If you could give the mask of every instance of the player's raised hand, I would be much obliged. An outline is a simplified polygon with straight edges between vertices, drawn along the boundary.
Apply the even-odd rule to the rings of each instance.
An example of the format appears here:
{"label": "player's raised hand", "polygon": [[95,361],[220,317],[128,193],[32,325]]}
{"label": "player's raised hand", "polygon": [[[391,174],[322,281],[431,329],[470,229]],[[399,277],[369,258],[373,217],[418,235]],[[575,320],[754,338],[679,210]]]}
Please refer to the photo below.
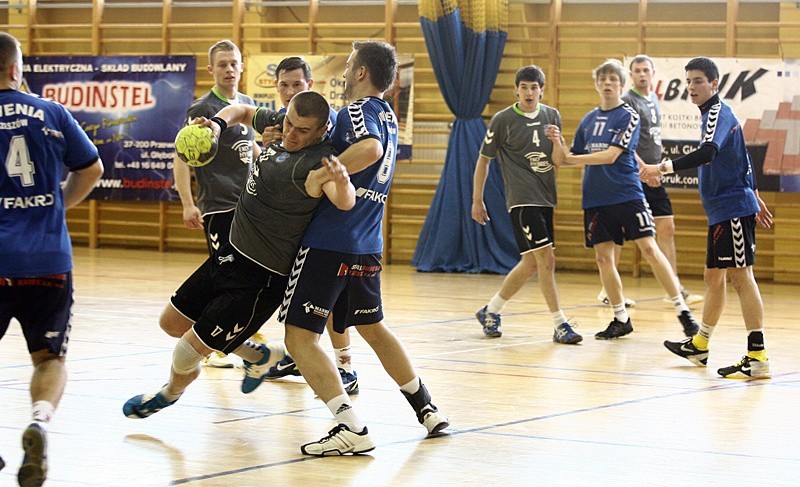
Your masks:
{"label": "player's raised hand", "polygon": [[554,125],[547,125],[545,128],[545,136],[549,139],[555,144],[562,147],[565,146],[565,142],[563,138],[560,130],[558,126]]}
{"label": "player's raised hand", "polygon": [[336,156],[332,155],[329,157],[323,157],[322,160],[323,164],[330,176],[330,180],[334,181],[338,185],[347,185],[350,181],[349,175],[345,166],[340,162]]}

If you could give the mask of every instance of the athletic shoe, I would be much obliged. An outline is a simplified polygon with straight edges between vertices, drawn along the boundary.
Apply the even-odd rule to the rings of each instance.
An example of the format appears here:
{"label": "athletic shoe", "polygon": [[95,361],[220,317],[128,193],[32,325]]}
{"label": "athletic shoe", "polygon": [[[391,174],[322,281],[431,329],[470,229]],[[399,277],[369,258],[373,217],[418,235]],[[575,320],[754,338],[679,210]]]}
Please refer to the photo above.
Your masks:
{"label": "athletic shoe", "polygon": [[129,399],[123,406],[123,412],[126,417],[134,419],[146,418],[159,411],[176,403],[179,398],[170,402],[165,399],[161,391],[154,394],[140,394]]}
{"label": "athletic shoe", "polygon": [[630,334],[633,330],[632,324],[630,318],[624,323],[614,318],[614,320],[610,323],[606,329],[595,334],[595,338],[601,340],[606,340],[615,339]]}
{"label": "athletic shoe", "polygon": [[355,371],[349,372],[342,368],[338,368],[341,378],[343,387],[345,391],[348,395],[357,395],[359,392],[359,387],[358,383],[357,374]]}
{"label": "athletic shoe", "polygon": [[553,336],[553,341],[557,343],[568,344],[576,344],[582,341],[583,337],[579,334],[573,330],[572,326],[567,322],[565,322],[555,328]]}
{"label": "athletic shoe", "polygon": [[289,376],[300,376],[302,375],[299,369],[298,369],[294,360],[291,356],[285,355],[283,359],[274,366],[269,369],[265,377],[269,379],[279,378]]}
{"label": "athletic shoe", "polygon": [[724,377],[734,377],[734,378],[743,376],[758,379],[770,378],[770,368],[768,360],[762,361],[745,355],[740,362],[731,366],[718,369],[718,374]]}
{"label": "athletic shoe", "polygon": [[46,479],[47,469],[47,456],[46,452],[47,448],[46,432],[36,423],[31,423],[24,432],[22,438],[22,444],[24,452],[23,462],[18,471],[18,482],[21,487],[38,487],[42,485]]}
{"label": "athletic shoe", "polygon": [[349,454],[358,454],[368,452],[376,447],[368,435],[368,431],[366,427],[359,433],[352,432],[345,424],[340,424],[329,431],[328,435],[316,442],[305,444],[300,447],[303,454],[317,456],[335,456]]}
{"label": "athletic shoe", "polygon": [[264,344],[268,343],[268,341],[266,337],[261,333],[257,332],[251,336],[249,340],[255,343],[260,344]]}
{"label": "athletic shoe", "polygon": [[432,402],[432,399],[424,384],[420,383],[420,388],[415,394],[409,394],[401,390],[402,393],[411,405],[415,412],[418,420],[428,431],[429,435],[437,434],[449,426],[449,419],[442,413],[438,409]]}
{"label": "athletic shoe", "polygon": [[705,300],[703,295],[689,293],[686,289],[682,289],[681,292],[685,302],[687,306],[699,303]]}
{"label": "athletic shoe", "polygon": [[[606,305],[610,305],[610,301],[603,287],[597,297],[597,300]],[[636,306],[636,302],[633,300],[625,297],[625,308],[631,308]]]}
{"label": "athletic shoe", "polygon": [[260,344],[258,348],[263,354],[262,359],[254,363],[243,360],[245,373],[241,387],[242,392],[246,394],[255,390],[263,381],[266,377],[269,370],[282,360],[286,355],[284,344],[281,342],[271,342],[266,344]]}
{"label": "athletic shoe", "polygon": [[216,351],[214,351],[202,360],[202,365],[215,368],[227,368],[242,367],[242,360],[238,357],[234,355],[226,354]]}
{"label": "athletic shoe", "polygon": [[709,354],[708,350],[703,350],[699,349],[694,345],[691,336],[678,342],[664,341],[664,346],[673,353],[688,360],[694,364],[703,367],[707,365],[708,356]]}
{"label": "athletic shoe", "polygon": [[429,435],[436,435],[446,428],[450,425],[449,420],[442,412],[436,410],[434,411],[429,411],[424,414],[421,424],[426,427]]}
{"label": "athletic shoe", "polygon": [[487,312],[487,305],[475,312],[475,316],[482,326],[484,334],[489,337],[498,337],[502,336],[502,331],[500,330],[501,324],[501,318],[500,314],[491,313]]}
{"label": "athletic shoe", "polygon": [[699,329],[699,326],[695,320],[691,312],[687,310],[683,310],[678,318],[683,328],[685,336],[691,337],[698,333]]}
{"label": "athletic shoe", "polygon": [[2,458],[1,456],[0,458],[0,470],[1,470],[5,467],[5,463],[3,459]]}
{"label": "athletic shoe", "polygon": [[[681,293],[687,306],[691,306],[699,303],[705,300],[703,295],[695,294],[690,293],[682,288]],[[673,304],[671,298],[664,298],[663,301],[671,306]]]}

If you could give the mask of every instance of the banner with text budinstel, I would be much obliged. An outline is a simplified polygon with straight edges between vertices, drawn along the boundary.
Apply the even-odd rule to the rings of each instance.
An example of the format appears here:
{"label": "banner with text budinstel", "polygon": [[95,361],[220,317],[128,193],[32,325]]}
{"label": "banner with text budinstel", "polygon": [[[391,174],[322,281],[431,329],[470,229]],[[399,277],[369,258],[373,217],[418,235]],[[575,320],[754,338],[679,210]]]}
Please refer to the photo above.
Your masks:
{"label": "banner with text budinstel", "polygon": [[178,201],[172,173],[175,137],[183,122],[185,114],[193,99],[196,76],[196,58],[192,56],[31,56],[24,59],[24,89],[39,96],[57,101],[70,111],[98,149],[105,168],[104,174],[91,194],[91,199],[155,201]]}

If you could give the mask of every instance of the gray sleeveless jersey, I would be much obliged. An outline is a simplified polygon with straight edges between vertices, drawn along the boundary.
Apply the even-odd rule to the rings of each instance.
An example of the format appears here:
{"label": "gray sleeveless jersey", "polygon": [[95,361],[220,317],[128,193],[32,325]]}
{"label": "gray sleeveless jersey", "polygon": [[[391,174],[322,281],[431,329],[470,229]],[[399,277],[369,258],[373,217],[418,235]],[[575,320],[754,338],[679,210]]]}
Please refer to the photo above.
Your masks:
{"label": "gray sleeveless jersey", "polygon": [[[327,136],[323,141],[298,152],[290,153],[277,145],[271,145],[263,151],[254,165],[235,210],[230,239],[233,246],[241,253],[268,269],[282,275],[288,275],[295,260],[301,239],[321,198],[313,198],[306,193],[304,184],[310,170],[321,167],[322,157],[333,154],[333,148]],[[262,116],[267,117],[275,112],[260,109],[253,124],[259,132],[263,131]]]}
{"label": "gray sleeveless jersey", "polygon": [[[221,135],[217,154],[210,164],[195,169],[195,176],[197,180],[197,193],[198,207],[203,215],[231,210],[235,207],[250,170],[255,132],[250,128],[238,124],[231,127]],[[209,91],[206,95],[195,101],[187,112],[187,123],[196,117],[210,118],[223,108],[229,105],[228,101],[217,96],[213,91]],[[237,94],[237,103],[254,105],[253,99],[245,95]]]}
{"label": "gray sleeveless jersey", "polygon": [[636,152],[646,164],[655,164],[661,162],[662,156],[661,125],[661,115],[657,95],[651,91],[649,100],[631,89],[621,98],[636,111],[640,117],[640,137]]}
{"label": "gray sleeveless jersey", "polygon": [[557,199],[555,168],[552,162],[553,143],[545,136],[546,125],[556,125],[561,128],[561,118],[558,110],[540,103],[540,110],[535,118],[528,118],[513,105],[495,114],[490,121],[487,132],[479,153],[488,158],[497,158],[504,181],[508,209],[519,206],[541,206],[556,207]]}

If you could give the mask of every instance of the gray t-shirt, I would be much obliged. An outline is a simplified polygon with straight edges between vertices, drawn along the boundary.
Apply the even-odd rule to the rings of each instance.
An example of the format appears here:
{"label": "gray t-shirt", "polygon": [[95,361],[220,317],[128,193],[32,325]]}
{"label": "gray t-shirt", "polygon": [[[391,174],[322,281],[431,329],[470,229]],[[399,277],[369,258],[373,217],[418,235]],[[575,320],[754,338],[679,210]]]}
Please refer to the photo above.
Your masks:
{"label": "gray t-shirt", "polygon": [[[262,152],[254,165],[235,210],[230,237],[231,244],[241,253],[262,266],[281,275],[288,275],[295,260],[301,239],[321,198],[310,197],[305,190],[305,181],[310,171],[322,166],[322,156],[329,156],[335,152],[327,136],[321,142],[291,154],[278,145],[271,145]],[[266,125],[262,121],[275,112],[268,110],[258,110],[254,126],[260,133]]]}
{"label": "gray t-shirt", "polygon": [[546,125],[555,125],[561,128],[561,118],[558,110],[540,103],[537,115],[533,118],[529,118],[514,105],[502,110],[494,115],[490,122],[479,154],[489,158],[497,158],[504,181],[508,209],[519,206],[539,206],[556,207],[557,201],[555,167],[552,162],[553,143],[545,136]]}
{"label": "gray t-shirt", "polygon": [[[202,215],[232,210],[236,206],[238,199],[251,167],[255,131],[240,124],[238,124],[227,129],[220,137],[218,151],[212,162],[206,166],[195,168],[195,176],[197,180],[197,193],[198,207]],[[230,104],[228,100],[221,97],[212,90],[194,102],[187,112],[187,125],[193,118],[202,117],[211,118],[220,110]],[[237,103],[251,105],[255,105],[251,98],[242,94],[237,94]]]}
{"label": "gray t-shirt", "polygon": [[656,164],[661,162],[662,156],[661,123],[661,115],[657,95],[651,91],[649,99],[631,89],[621,98],[636,111],[640,117],[640,137],[636,152],[643,161],[648,164]]}

